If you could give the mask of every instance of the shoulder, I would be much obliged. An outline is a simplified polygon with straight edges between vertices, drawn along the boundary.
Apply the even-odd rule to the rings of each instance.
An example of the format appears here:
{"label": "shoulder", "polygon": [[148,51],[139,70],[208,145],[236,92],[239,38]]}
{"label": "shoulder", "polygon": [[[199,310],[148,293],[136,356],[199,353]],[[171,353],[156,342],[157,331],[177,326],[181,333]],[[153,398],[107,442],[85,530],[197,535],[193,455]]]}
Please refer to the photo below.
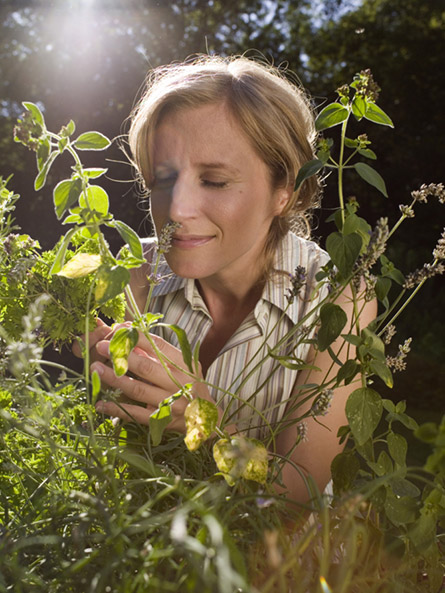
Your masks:
{"label": "shoulder", "polygon": [[290,231],[284,238],[278,248],[274,264],[274,269],[281,273],[292,274],[300,268],[304,268],[304,272],[311,285],[315,280],[315,276],[320,269],[327,264],[330,258],[327,252],[318,245],[315,241],[301,238]]}

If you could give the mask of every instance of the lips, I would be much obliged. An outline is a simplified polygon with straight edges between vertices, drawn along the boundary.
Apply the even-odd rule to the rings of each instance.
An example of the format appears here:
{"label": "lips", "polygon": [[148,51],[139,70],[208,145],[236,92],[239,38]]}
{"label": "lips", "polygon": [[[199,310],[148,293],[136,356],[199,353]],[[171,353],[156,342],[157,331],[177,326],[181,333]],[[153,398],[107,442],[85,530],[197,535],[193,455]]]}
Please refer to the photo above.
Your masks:
{"label": "lips", "polygon": [[172,239],[172,246],[177,248],[184,249],[192,249],[207,244],[215,237],[213,236],[185,235],[174,235]]}

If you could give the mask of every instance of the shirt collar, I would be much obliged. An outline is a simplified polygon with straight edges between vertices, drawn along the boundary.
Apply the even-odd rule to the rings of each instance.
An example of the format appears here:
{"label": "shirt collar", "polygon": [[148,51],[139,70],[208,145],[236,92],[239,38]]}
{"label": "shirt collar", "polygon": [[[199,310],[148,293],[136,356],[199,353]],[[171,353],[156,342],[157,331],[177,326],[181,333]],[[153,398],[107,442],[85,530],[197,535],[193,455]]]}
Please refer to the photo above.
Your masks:
{"label": "shirt collar", "polygon": [[286,314],[293,323],[297,323],[299,318],[299,298],[294,298],[290,305],[287,296],[291,287],[291,275],[294,271],[297,264],[300,260],[300,239],[294,234],[289,232],[278,245],[273,262],[273,271],[264,288],[262,296],[262,300],[270,303]]}
{"label": "shirt collar", "polygon": [[[294,271],[296,264],[300,259],[300,239],[292,233],[287,233],[277,248],[273,263],[273,272],[264,287],[262,296],[255,308],[254,313],[257,320],[264,315],[264,302],[269,302],[283,312],[285,311],[288,318],[294,323],[298,322],[299,309],[298,298],[294,299],[292,303],[288,306],[287,294],[291,287],[290,273]],[[194,279],[186,279],[175,275],[170,269],[166,261],[162,258],[158,268],[158,273],[162,280],[153,287],[153,297],[163,296],[184,289],[184,296],[194,310],[198,309],[209,315],[207,308],[198,290]]]}

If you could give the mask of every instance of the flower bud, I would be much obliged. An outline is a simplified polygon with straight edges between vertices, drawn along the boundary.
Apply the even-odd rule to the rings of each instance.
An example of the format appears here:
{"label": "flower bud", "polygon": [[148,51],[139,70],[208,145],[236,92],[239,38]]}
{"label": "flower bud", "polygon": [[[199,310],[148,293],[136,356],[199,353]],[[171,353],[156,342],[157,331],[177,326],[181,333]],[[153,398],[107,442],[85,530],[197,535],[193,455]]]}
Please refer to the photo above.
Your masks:
{"label": "flower bud", "polygon": [[184,414],[186,425],[186,429],[185,444],[190,451],[196,451],[203,442],[208,439],[215,429],[218,419],[218,411],[216,406],[213,402],[200,398],[196,398],[187,405]]}
{"label": "flower bud", "polygon": [[217,466],[229,485],[233,486],[237,478],[242,478],[262,483],[266,481],[268,468],[267,451],[264,445],[259,441],[255,439],[247,439],[243,437],[234,437],[231,439],[221,439],[215,443],[213,450],[213,455]]}

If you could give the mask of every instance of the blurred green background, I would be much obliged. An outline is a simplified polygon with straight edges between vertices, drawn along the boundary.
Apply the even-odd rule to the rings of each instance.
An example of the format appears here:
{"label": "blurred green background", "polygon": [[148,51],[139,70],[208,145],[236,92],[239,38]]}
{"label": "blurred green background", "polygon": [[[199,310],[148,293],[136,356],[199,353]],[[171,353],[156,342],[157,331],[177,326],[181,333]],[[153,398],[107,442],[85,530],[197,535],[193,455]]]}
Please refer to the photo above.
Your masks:
{"label": "blurred green background", "polygon": [[[68,173],[60,166],[53,170],[43,191],[34,193],[35,156],[11,140],[14,121],[22,113],[21,101],[35,101],[44,112],[49,128],[56,130],[73,118],[79,132],[95,129],[113,138],[128,130],[127,120],[149,68],[200,53],[260,55],[277,65],[287,65],[309,91],[317,108],[336,98],[334,90],[362,69],[370,68],[382,90],[378,103],[395,122],[395,130],[360,123],[360,131],[368,131],[378,157],[375,166],[387,182],[389,200],[361,181],[346,177],[346,194],[356,196],[361,206],[360,213],[372,224],[382,215],[396,222],[400,203],[408,203],[411,191],[425,183],[445,181],[442,152],[445,135],[445,4],[441,0],[210,0],[102,0],[2,1],[0,7],[0,175],[14,175],[9,187],[22,195],[17,208],[17,220],[23,230],[39,240],[45,249],[52,246],[64,230],[56,220],[52,206],[52,187]],[[395,388],[385,396],[408,400],[409,410],[420,419],[438,419],[445,411],[445,295],[443,277],[430,281],[399,321],[396,343],[413,336],[413,344],[407,371],[397,375]],[[445,224],[445,206],[431,202],[418,208],[415,220],[407,220],[391,243],[388,255],[405,274],[428,261]],[[115,145],[107,154],[109,171],[104,186],[110,194],[112,212],[145,236],[151,231],[146,218],[147,206],[132,179],[132,171],[122,151]],[[330,228],[325,222],[335,204],[336,184],[327,179],[322,209],[316,212],[314,235],[322,243]],[[87,163],[102,165],[103,154],[88,155]]]}

